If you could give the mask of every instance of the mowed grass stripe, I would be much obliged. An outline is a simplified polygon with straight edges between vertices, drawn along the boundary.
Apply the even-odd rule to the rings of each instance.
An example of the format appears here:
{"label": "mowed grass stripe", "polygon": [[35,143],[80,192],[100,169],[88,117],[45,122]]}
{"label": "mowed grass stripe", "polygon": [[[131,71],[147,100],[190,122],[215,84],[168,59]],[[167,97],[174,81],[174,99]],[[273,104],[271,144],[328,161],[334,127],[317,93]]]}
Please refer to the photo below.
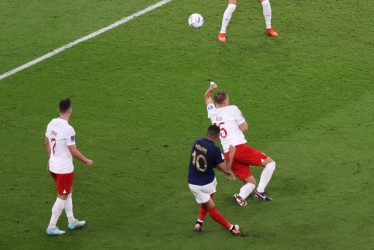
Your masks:
{"label": "mowed grass stripe", "polygon": [[80,43],[95,37],[105,32],[125,23],[137,17],[155,9],[167,3],[173,1],[171,0],[164,0],[160,2],[158,2],[158,3],[124,18],[108,26],[79,39],[56,49],[51,52],[21,66],[7,72],[1,75],[0,76],[0,80],[1,80],[18,72],[51,57],[59,53]]}

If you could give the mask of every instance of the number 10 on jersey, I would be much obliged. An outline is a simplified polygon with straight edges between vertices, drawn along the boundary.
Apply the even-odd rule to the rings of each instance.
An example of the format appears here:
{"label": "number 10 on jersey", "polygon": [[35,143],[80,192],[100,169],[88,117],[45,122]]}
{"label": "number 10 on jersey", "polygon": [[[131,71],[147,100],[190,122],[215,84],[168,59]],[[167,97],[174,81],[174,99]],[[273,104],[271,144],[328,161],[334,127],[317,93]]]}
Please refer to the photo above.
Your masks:
{"label": "number 10 on jersey", "polygon": [[[199,154],[198,156],[196,151],[195,150],[192,154],[193,159],[192,160],[193,165],[195,165],[198,171],[203,172],[205,172],[206,171],[208,167],[207,165],[207,161],[204,155]],[[201,168],[199,161],[201,159],[202,159],[204,163],[204,168]]]}

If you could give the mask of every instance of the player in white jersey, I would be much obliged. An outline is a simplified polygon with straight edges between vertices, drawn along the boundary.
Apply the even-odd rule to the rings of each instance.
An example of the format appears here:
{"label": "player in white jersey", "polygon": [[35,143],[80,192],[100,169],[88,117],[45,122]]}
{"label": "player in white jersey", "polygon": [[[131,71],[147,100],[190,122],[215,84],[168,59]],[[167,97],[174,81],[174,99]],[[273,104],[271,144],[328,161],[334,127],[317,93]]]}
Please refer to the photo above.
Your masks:
{"label": "player in white jersey", "polygon": [[214,99],[217,106],[216,108],[211,97],[214,90],[217,86],[213,81],[210,88],[205,92],[205,101],[207,106],[208,116],[212,123],[220,127],[220,138],[222,146],[224,150],[226,159],[229,157],[229,146],[232,145],[236,147],[236,151],[232,166],[232,170],[236,176],[246,184],[241,187],[239,194],[235,194],[234,198],[238,205],[243,206],[247,205],[246,199],[256,187],[256,181],[251,172],[250,171],[250,165],[261,166],[265,167],[260,178],[260,182],[254,194],[255,197],[266,201],[270,201],[273,199],[264,191],[271,178],[276,166],[276,164],[271,158],[259,151],[245,144],[247,142],[243,133],[243,131],[248,131],[248,125],[244,117],[236,105],[229,105],[229,96],[224,92],[219,92],[215,94]]}
{"label": "player in white jersey", "polygon": [[[222,42],[226,42],[226,29],[231,19],[232,15],[236,8],[238,1],[239,0],[229,0],[229,3],[227,8],[224,13],[220,32],[218,36],[218,40]],[[259,0],[262,5],[263,9],[263,14],[265,19],[266,29],[266,33],[270,35],[275,37],[279,34],[272,28],[271,24],[272,12],[269,0]]]}
{"label": "player in white jersey", "polygon": [[84,226],[86,222],[75,219],[73,214],[72,195],[72,186],[74,175],[73,157],[83,162],[90,167],[93,163],[93,161],[84,157],[77,149],[75,143],[75,131],[68,123],[72,110],[70,99],[65,99],[60,101],[59,108],[60,117],[54,119],[48,124],[45,136],[45,148],[49,159],[47,168],[56,182],[56,188],[58,192],[57,198],[52,209],[52,214],[49,225],[46,231],[47,235],[59,235],[65,233],[56,226],[58,220],[64,208],[68,219],[68,228],[73,229]]}

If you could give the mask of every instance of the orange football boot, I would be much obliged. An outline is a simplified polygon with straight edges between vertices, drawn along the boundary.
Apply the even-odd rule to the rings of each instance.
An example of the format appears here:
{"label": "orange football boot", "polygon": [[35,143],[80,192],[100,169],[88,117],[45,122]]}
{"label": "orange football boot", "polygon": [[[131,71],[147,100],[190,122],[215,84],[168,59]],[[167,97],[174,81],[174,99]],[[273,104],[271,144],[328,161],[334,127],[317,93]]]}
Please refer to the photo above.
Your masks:
{"label": "orange football boot", "polygon": [[278,35],[277,31],[276,33],[275,30],[272,28],[268,29],[266,29],[266,33],[274,37],[277,37]]}
{"label": "orange football boot", "polygon": [[225,33],[220,33],[218,36],[218,40],[222,42],[226,42],[226,40]]}

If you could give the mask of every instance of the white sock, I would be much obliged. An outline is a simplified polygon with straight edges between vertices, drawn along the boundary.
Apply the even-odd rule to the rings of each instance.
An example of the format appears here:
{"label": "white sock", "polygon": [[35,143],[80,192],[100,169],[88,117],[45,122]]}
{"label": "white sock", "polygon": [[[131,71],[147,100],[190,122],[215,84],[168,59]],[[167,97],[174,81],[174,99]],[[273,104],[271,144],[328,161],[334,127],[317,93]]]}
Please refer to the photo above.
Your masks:
{"label": "white sock", "polygon": [[52,208],[52,215],[50,221],[50,223],[48,227],[50,229],[55,229],[56,227],[57,222],[65,206],[66,201],[59,198],[57,198],[55,202],[53,207]]}
{"label": "white sock", "polygon": [[236,9],[236,5],[234,4],[229,4],[225,12],[224,13],[223,18],[222,25],[220,33],[226,33],[226,29],[231,19],[232,15],[232,14],[235,10]]}
{"label": "white sock", "polygon": [[241,187],[240,192],[239,194],[241,198],[246,199],[255,188],[255,185],[252,183],[247,183]]}
{"label": "white sock", "polygon": [[75,219],[73,213],[72,195],[73,194],[69,194],[66,201],[65,206],[65,211],[68,219],[68,223],[72,224],[75,223],[76,220]]}
{"label": "white sock", "polygon": [[261,3],[263,7],[263,14],[265,19],[266,29],[270,29],[271,27],[271,21],[272,13],[270,4],[269,0],[266,0]]}
{"label": "white sock", "polygon": [[262,193],[263,192],[264,192],[266,187],[269,182],[276,167],[276,163],[275,162],[271,162],[266,165],[261,174],[260,180],[259,184],[257,188],[257,191]]}

